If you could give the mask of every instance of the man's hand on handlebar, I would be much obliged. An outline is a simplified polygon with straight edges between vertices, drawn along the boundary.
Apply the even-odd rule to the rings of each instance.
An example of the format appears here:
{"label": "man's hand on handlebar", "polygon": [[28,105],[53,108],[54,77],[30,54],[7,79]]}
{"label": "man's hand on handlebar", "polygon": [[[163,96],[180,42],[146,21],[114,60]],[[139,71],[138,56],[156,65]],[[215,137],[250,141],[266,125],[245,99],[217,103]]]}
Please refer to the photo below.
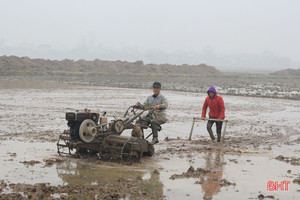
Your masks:
{"label": "man's hand on handlebar", "polygon": [[132,106],[135,108],[141,109],[142,108],[142,104],[139,102],[138,102],[134,105]]}
{"label": "man's hand on handlebar", "polygon": [[161,107],[159,105],[155,105],[157,106],[153,106],[155,107],[152,109],[157,110]]}

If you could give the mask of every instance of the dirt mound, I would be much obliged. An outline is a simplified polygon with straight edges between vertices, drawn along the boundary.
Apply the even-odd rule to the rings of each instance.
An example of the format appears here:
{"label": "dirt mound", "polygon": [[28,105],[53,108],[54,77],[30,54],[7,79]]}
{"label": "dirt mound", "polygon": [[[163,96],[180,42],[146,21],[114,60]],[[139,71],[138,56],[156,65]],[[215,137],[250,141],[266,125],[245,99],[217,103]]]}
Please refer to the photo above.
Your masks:
{"label": "dirt mound", "polygon": [[300,77],[300,68],[298,69],[288,69],[282,70],[272,73],[271,74],[271,75],[278,76],[284,76],[291,77],[289,76],[296,77]]}
{"label": "dirt mound", "polygon": [[143,61],[130,62],[124,61],[105,61],[97,59],[92,61],[80,60],[76,61],[67,59],[59,61],[55,60],[35,59],[31,59],[27,57],[5,56],[0,56],[0,75],[20,75],[24,74],[29,75],[47,75],[51,76],[56,75],[64,75],[71,74],[75,75],[86,74],[158,74],[165,75],[163,74],[174,75],[195,75],[218,74],[222,74],[215,67],[209,66],[205,64],[194,65],[190,65],[152,64],[144,64]]}

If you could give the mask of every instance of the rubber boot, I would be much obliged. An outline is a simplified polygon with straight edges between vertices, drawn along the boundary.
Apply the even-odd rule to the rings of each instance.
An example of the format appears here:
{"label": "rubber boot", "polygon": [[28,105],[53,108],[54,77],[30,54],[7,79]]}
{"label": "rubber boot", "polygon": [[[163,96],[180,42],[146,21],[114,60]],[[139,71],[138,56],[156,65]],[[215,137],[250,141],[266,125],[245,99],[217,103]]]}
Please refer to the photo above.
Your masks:
{"label": "rubber boot", "polygon": [[158,138],[157,137],[153,137],[152,141],[151,142],[152,146],[153,145],[157,143],[159,143]]}
{"label": "rubber boot", "polygon": [[221,140],[221,134],[217,134],[217,142],[220,142]]}
{"label": "rubber boot", "polygon": [[212,140],[215,140],[215,138],[213,134],[213,132],[211,128],[211,124],[208,123],[207,126],[207,130]]}

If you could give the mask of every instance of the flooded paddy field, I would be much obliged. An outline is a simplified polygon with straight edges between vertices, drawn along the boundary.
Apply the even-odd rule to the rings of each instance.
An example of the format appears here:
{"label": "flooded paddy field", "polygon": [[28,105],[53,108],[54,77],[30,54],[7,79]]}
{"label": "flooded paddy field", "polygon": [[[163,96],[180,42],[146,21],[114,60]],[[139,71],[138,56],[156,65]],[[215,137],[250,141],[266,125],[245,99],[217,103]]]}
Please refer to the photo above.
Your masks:
{"label": "flooded paddy field", "polygon": [[[161,92],[169,99],[168,120],[159,134],[159,143],[155,145],[155,154],[151,157],[143,157],[140,163],[125,164],[100,160],[96,157],[76,158],[58,156],[56,145],[59,134],[68,128],[65,118],[65,112],[86,108],[100,112],[106,111],[109,118],[122,115],[127,108],[137,102],[142,102],[152,93],[152,89],[133,89],[91,86],[82,86],[53,83],[32,82],[26,85],[18,84],[13,87],[1,87],[0,92],[0,170],[0,199],[176,199],[300,199],[300,105],[298,100],[246,97],[222,95],[226,106],[226,117],[229,121],[224,142],[219,143],[211,142],[206,129],[206,122],[202,121],[195,124],[192,140],[187,140],[190,132],[193,117],[200,117],[202,105],[207,94],[203,93],[182,92],[166,90]],[[279,184],[284,183],[284,187],[276,188],[272,187],[268,189],[266,183],[270,182]],[[130,136],[130,132],[126,131],[122,134]]]}

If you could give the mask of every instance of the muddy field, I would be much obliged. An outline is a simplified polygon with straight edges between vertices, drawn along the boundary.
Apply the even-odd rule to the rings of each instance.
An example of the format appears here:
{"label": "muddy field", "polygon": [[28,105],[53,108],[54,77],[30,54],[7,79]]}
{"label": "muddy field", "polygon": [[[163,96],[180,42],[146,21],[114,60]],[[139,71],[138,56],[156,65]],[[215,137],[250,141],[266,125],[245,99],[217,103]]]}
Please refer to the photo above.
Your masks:
{"label": "muddy field", "polygon": [[[200,115],[205,93],[180,92],[167,90],[162,92],[169,99],[168,120],[159,134],[160,143],[155,146],[156,154],[152,157],[143,157],[140,163],[125,164],[100,160],[96,157],[90,157],[78,159],[69,157],[61,157],[57,155],[56,142],[59,135],[67,128],[64,112],[87,108],[101,112],[106,111],[109,117],[121,116],[127,107],[138,102],[143,102],[152,91],[145,89],[131,89],[90,86],[83,86],[33,81],[6,85],[2,83],[0,91],[0,163],[0,199],[173,199],[300,199],[300,130],[300,105],[298,100],[229,96],[223,94],[228,122],[225,140],[221,143],[211,142],[206,129],[206,123],[202,121],[196,123],[191,141],[187,140],[191,127],[192,117]],[[285,181],[290,181],[286,190],[268,191],[267,186],[268,181],[278,182]],[[123,134],[130,135],[130,131]]]}
{"label": "muddy field", "polygon": [[215,86],[220,94],[227,95],[270,98],[278,98],[300,100],[300,77],[275,77],[262,74],[258,75],[254,74],[234,74],[212,75],[201,75],[197,74],[193,75],[181,75],[159,74],[161,75],[153,74],[134,75],[130,74],[100,74],[92,73],[84,75],[79,74],[75,75],[74,74],[62,76],[11,76],[13,77],[0,76],[0,83],[5,87],[11,87],[12,80],[20,85],[25,81],[32,80],[41,82],[46,80],[80,85],[117,87],[122,88],[136,88],[147,89],[153,82],[153,80],[159,81],[163,83],[163,88],[168,90],[190,92],[205,93],[210,86]]}

